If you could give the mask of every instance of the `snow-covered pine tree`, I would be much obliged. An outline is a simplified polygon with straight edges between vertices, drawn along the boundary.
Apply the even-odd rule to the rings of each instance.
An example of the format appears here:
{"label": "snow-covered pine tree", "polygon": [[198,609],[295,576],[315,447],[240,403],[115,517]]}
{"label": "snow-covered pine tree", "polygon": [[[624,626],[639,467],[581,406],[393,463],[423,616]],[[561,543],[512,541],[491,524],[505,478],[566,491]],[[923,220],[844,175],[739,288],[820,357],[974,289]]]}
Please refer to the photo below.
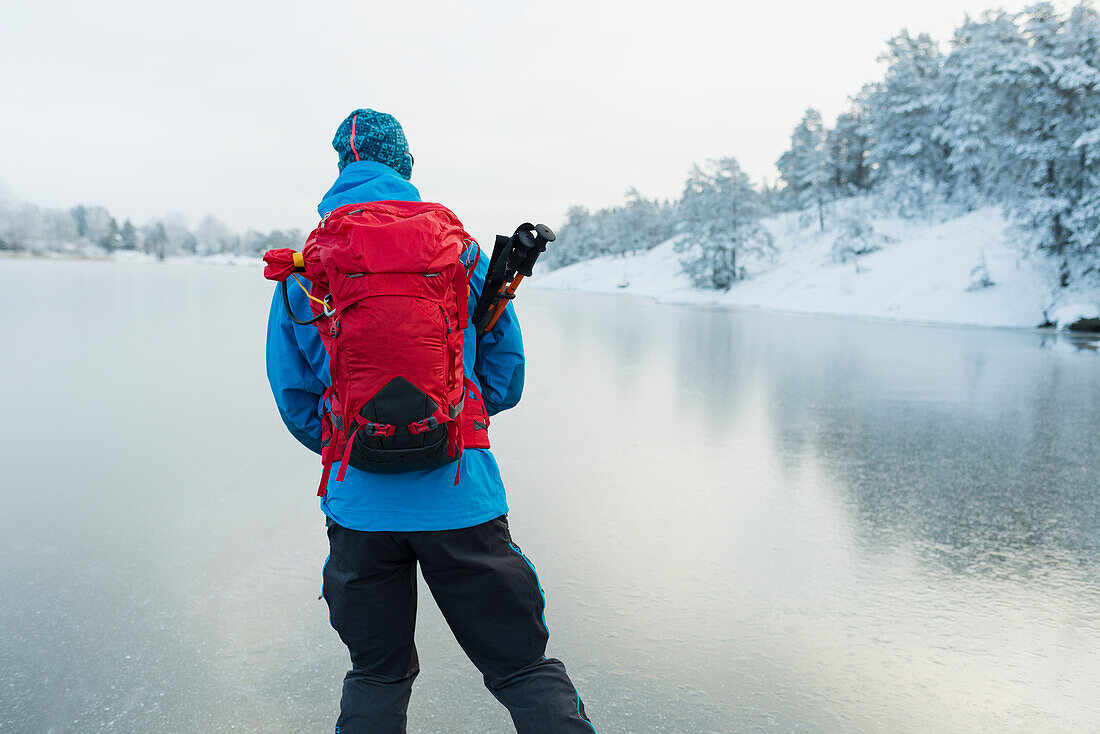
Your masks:
{"label": "snow-covered pine tree", "polygon": [[109,253],[118,247],[119,228],[116,220],[104,207],[98,206],[78,207],[83,213],[84,232],[81,236],[82,244],[94,245],[102,248]]}
{"label": "snow-covered pine tree", "polygon": [[201,255],[228,252],[231,237],[228,229],[220,220],[208,214],[200,223],[195,233],[196,245],[196,252]]}
{"label": "snow-covered pine tree", "polygon": [[980,20],[967,18],[956,31],[942,70],[942,105],[939,125],[934,132],[934,138],[947,152],[948,177],[945,183],[947,196],[969,210],[1003,194],[1003,187],[1010,185],[1015,149],[1008,126],[1018,96],[1023,93],[1019,80],[1026,72],[1024,58],[1028,46],[1012,15],[999,10],[985,13]]}
{"label": "snow-covered pine tree", "polygon": [[941,70],[943,56],[936,43],[925,33],[915,37],[904,31],[888,41],[888,50],[879,59],[889,64],[884,79],[870,90],[868,123],[872,142],[867,161],[876,169],[876,180],[883,199],[903,213],[912,214],[925,212],[940,192],[947,175],[947,150],[935,139],[942,109]]}
{"label": "snow-covered pine tree", "polygon": [[1078,117],[1078,126],[1081,133],[1074,142],[1073,151],[1076,155],[1079,169],[1071,193],[1074,205],[1065,222],[1071,233],[1074,277],[1085,278],[1100,287],[1100,85],[1095,77],[1100,67],[1100,17],[1090,4],[1081,4],[1070,10],[1064,27],[1065,45],[1084,67],[1084,75],[1092,76],[1091,80],[1082,77],[1081,113]]}
{"label": "snow-covered pine tree", "polygon": [[643,197],[634,187],[627,194],[627,202],[622,211],[621,230],[624,241],[621,250],[624,254],[643,251],[651,249],[672,236],[674,224],[671,207]]}
{"label": "snow-covered pine tree", "polygon": [[551,269],[606,255],[622,255],[651,249],[673,235],[675,226],[675,208],[671,205],[644,198],[637,190],[632,188],[627,194],[627,203],[623,206],[601,209],[593,213],[580,206],[571,207],[567,212],[565,221],[558,229],[555,243],[539,261]]}
{"label": "snow-covered pine tree", "polygon": [[38,221],[40,228],[38,237],[29,241],[27,249],[38,254],[46,252],[61,252],[73,250],[82,236],[78,235],[78,223],[71,211],[52,210],[48,209],[41,210],[30,204],[24,206],[24,211]]}
{"label": "snow-covered pine tree", "polygon": [[100,234],[96,243],[108,253],[112,252],[120,247],[120,229],[116,221],[113,217],[109,217],[103,230]]}
{"label": "snow-covered pine tree", "polygon": [[593,215],[590,222],[588,248],[591,257],[598,257],[614,253],[616,249],[616,242],[618,238],[617,227],[612,220],[611,209],[600,209]]}
{"label": "snow-covered pine tree", "polygon": [[774,251],[773,239],[758,221],[765,212],[762,198],[752,185],[734,157],[709,162],[704,169],[696,165],[689,175],[679,209],[683,238],[677,245],[683,268],[697,287],[727,289],[736,281],[744,277],[749,267],[756,261],[770,257]]}
{"label": "snow-covered pine tree", "polygon": [[832,199],[834,191],[832,186],[826,141],[826,135],[820,112],[810,107],[805,113],[801,121],[792,134],[790,148],[778,159],[777,166],[786,185],[786,198],[798,209],[815,208],[821,231],[825,229],[824,212],[826,203]]}
{"label": "snow-covered pine tree", "polygon": [[572,206],[567,210],[565,220],[556,231],[557,238],[554,243],[540,259],[540,264],[548,268],[553,269],[566,266],[589,258],[588,247],[590,236],[591,215],[587,208],[580,206]]}
{"label": "snow-covered pine tree", "polygon": [[146,253],[155,256],[159,259],[165,259],[168,242],[168,238],[165,227],[162,222],[151,222],[144,227],[142,240]]}
{"label": "snow-covered pine tree", "polygon": [[865,192],[871,187],[870,168],[867,162],[870,138],[867,122],[868,112],[867,94],[866,89],[851,99],[849,109],[839,115],[835,125],[826,132],[825,149],[831,187],[835,196],[850,196]]}
{"label": "snow-covered pine tree", "polygon": [[77,238],[87,238],[88,230],[88,223],[87,208],[81,204],[70,209],[69,212],[75,225]]}
{"label": "snow-covered pine tree", "polygon": [[760,194],[766,214],[775,214],[784,211],[786,208],[783,198],[781,188],[778,182],[770,183],[765,179],[761,185],[760,190]]}
{"label": "snow-covered pine tree", "polygon": [[120,245],[120,249],[127,250],[135,250],[139,249],[139,236],[137,230],[129,219],[126,219],[120,230],[119,237]]}
{"label": "snow-covered pine tree", "polygon": [[186,216],[178,212],[172,212],[159,219],[166,236],[166,252],[171,255],[194,254],[196,250],[196,239],[189,229]]}
{"label": "snow-covered pine tree", "polygon": [[1093,208],[1096,161],[1089,151],[1093,146],[1092,132],[1100,127],[1100,68],[1096,49],[1100,43],[1100,26],[1095,9],[1084,3],[1063,16],[1048,2],[1028,8],[1019,18],[1029,49],[1024,57],[1025,71],[1020,78],[1025,90],[1017,98],[1010,119],[1012,137],[1016,140],[1014,188],[1004,199],[1007,208],[1037,236],[1036,247],[1054,256],[1060,286],[1068,286],[1078,260],[1088,258],[1095,245],[1088,240],[1095,214]]}

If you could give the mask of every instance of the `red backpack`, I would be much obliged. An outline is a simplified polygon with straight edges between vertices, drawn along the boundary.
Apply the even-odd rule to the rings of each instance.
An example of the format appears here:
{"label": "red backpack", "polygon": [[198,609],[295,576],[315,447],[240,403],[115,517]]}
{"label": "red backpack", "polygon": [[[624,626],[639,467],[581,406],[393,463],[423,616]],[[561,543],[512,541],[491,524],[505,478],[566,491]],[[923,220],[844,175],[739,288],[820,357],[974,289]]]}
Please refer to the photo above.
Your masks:
{"label": "red backpack", "polygon": [[[450,210],[435,203],[389,201],[345,206],[328,213],[308,238],[301,252],[283,248],[266,252],[265,278],[281,282],[287,313],[295,323],[316,325],[330,359],[331,386],[324,395],[322,458],[324,469],[318,494],[323,497],[332,463],[342,462],[336,481],[342,481],[348,465],[370,472],[393,473],[436,468],[460,459],[463,448],[488,448],[488,418],[479,391],[463,370],[463,336],[468,323],[467,304],[469,280],[480,251],[468,268],[464,263],[477,245]],[[286,279],[302,272],[313,283],[309,293],[313,317],[300,320],[290,308]]]}

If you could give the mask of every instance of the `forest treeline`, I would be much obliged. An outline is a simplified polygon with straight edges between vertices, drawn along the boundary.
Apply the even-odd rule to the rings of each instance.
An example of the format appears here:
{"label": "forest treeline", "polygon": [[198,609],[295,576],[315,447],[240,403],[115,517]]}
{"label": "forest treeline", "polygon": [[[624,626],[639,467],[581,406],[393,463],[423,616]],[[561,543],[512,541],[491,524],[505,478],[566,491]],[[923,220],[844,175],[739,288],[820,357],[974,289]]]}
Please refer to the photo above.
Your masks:
{"label": "forest treeline", "polygon": [[108,256],[120,251],[140,252],[162,259],[171,256],[229,254],[252,256],[276,247],[299,247],[305,239],[298,229],[236,232],[213,216],[206,216],[192,229],[183,215],[171,214],[137,225],[128,219],[120,222],[103,207],[82,205],[67,209],[42,208],[6,197],[0,199],[0,252],[40,254],[55,253],[85,256]]}
{"label": "forest treeline", "polygon": [[[676,236],[681,265],[699,287],[724,288],[766,266],[772,252],[771,238],[760,219],[782,212],[800,211],[822,231],[833,230],[842,246],[833,252],[842,261],[878,248],[869,213],[859,222],[838,201],[861,196],[872,204],[857,210],[921,217],[945,217],[986,206],[998,205],[1017,226],[1023,249],[1049,257],[1058,285],[1100,282],[1100,17],[1089,1],[1062,10],[1043,2],[1016,14],[994,9],[964,21],[946,44],[904,31],[886,41],[883,77],[859,89],[830,127],[817,110],[808,109],[790,137],[790,147],[776,161],[780,177],[774,185],[753,183],[732,156],[692,167],[678,201],[653,202],[632,189],[623,205],[592,211],[578,205],[569,209],[554,247],[544,256],[547,266],[558,267],[595,257],[642,251]],[[67,210],[44,209],[0,197],[0,251],[96,253],[132,250],[156,256],[228,254],[257,255],[269,248],[300,245],[304,237],[299,230],[237,233],[210,216],[191,229],[182,215],[165,216],[139,225],[118,220],[101,207],[78,206]]]}
{"label": "forest treeline", "polygon": [[1017,14],[995,9],[964,21],[947,44],[904,31],[888,40],[883,57],[885,75],[856,93],[831,127],[817,110],[808,109],[791,135],[790,146],[776,162],[781,176],[775,186],[753,184],[732,157],[693,167],[678,202],[651,202],[632,190],[623,206],[591,211],[579,206],[571,208],[547,261],[557,267],[599,256],[645,250],[678,234],[682,266],[699,287],[726,288],[769,259],[772,244],[759,219],[787,211],[803,211],[821,231],[832,228],[851,241],[836,254],[841,259],[874,249],[875,235],[870,224],[836,214],[838,200],[863,196],[873,203],[869,210],[911,217],[944,217],[991,205],[1000,206],[1017,226],[1024,249],[1049,256],[1059,285],[1100,281],[1100,17],[1089,2],[1062,11],[1044,2]]}

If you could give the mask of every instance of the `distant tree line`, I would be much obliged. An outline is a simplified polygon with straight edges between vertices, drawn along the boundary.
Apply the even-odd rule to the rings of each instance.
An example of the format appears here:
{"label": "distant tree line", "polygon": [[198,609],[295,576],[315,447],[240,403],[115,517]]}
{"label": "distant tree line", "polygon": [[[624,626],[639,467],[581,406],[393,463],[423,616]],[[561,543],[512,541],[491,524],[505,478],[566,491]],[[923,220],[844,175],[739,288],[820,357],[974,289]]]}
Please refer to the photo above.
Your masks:
{"label": "distant tree line", "polygon": [[163,259],[170,256],[223,254],[258,255],[271,248],[300,246],[305,240],[300,230],[273,230],[267,233],[251,230],[242,233],[234,232],[213,216],[204,217],[193,230],[182,215],[173,214],[151,220],[139,226],[127,219],[121,223],[103,207],[81,205],[66,210],[41,208],[31,204],[0,199],[0,251],[36,254],[58,253],[80,255],[110,255],[119,251],[141,252]]}
{"label": "distant tree line", "polygon": [[571,207],[567,212],[565,221],[556,233],[559,237],[543,257],[553,267],[560,267],[584,260],[607,255],[624,255],[650,249],[673,235],[677,214],[673,205],[645,199],[634,189],[630,189],[625,205],[591,212],[580,206]]}
{"label": "distant tree line", "polygon": [[[598,256],[652,247],[671,236],[679,235],[684,268],[698,286],[724,288],[752,272],[751,262],[767,257],[771,242],[755,222],[765,215],[788,211],[805,211],[822,232],[833,226],[852,230],[852,222],[831,222],[834,201],[855,196],[868,196],[878,209],[912,217],[964,211],[999,204],[1020,227],[1031,250],[1050,255],[1062,287],[1081,280],[1100,282],[1100,16],[1088,1],[1061,12],[1050,3],[1039,3],[1018,14],[995,9],[964,21],[945,49],[925,34],[913,35],[905,31],[890,39],[881,59],[887,66],[883,79],[863,87],[829,128],[818,111],[810,108],[792,133],[790,147],[777,161],[781,181],[776,187],[752,185],[731,157],[692,170],[678,202],[658,205],[633,192],[626,206],[592,212],[574,206],[562,228],[561,249],[550,261],[559,265]],[[635,219],[660,222],[635,232]]]}

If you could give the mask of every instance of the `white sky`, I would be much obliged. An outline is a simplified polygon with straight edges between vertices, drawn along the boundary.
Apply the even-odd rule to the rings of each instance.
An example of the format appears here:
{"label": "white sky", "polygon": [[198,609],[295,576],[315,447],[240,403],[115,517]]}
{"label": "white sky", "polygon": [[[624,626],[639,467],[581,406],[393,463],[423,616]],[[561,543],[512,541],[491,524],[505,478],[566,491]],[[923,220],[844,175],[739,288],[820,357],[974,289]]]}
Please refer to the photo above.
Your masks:
{"label": "white sky", "polygon": [[734,154],[754,179],[775,179],[774,163],[806,106],[817,106],[829,121],[843,108],[847,97],[881,73],[876,59],[889,37],[904,27],[946,40],[967,11],[976,14],[997,0],[795,0],[769,3],[578,0],[450,2],[221,2],[208,0],[67,2],[0,0],[0,179],[16,197],[45,206],[103,204],[117,216],[142,220],[171,211],[183,212],[193,224],[210,212],[236,228],[313,227],[316,203],[338,172],[331,140],[339,121],[355,107],[369,107],[394,114],[404,125],[416,163],[413,178],[425,198],[448,204],[482,241],[527,219],[557,224],[570,203],[595,207],[617,204],[632,184],[649,197],[676,198],[692,162]]}

